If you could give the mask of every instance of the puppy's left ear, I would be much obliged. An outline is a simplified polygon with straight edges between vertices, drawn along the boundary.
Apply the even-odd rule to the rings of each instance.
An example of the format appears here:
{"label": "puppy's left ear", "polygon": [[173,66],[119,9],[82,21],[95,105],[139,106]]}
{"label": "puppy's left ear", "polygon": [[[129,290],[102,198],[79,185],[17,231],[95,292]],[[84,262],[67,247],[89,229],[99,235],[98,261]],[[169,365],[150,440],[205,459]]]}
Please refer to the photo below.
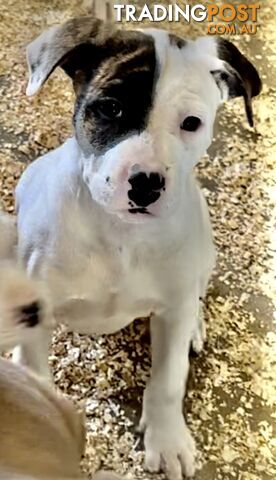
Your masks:
{"label": "puppy's left ear", "polygon": [[214,57],[220,61],[218,66],[209,70],[213,76],[221,92],[222,100],[226,100],[230,98],[234,98],[240,96],[244,97],[245,108],[249,124],[253,127],[253,121],[252,98],[260,93],[262,88],[262,83],[257,71],[250,61],[241,53],[235,45],[225,39],[207,36],[198,38],[195,43],[198,50],[201,54],[203,53],[210,57]]}
{"label": "puppy's left ear", "polygon": [[212,70],[211,72],[218,86],[223,94],[226,88],[228,92],[228,98],[243,96],[244,100],[247,117],[250,126],[253,126],[252,97],[256,96],[261,92],[262,86],[261,80],[257,71],[250,61],[230,42],[222,38],[215,39],[216,44],[217,56],[224,64],[224,69]]}

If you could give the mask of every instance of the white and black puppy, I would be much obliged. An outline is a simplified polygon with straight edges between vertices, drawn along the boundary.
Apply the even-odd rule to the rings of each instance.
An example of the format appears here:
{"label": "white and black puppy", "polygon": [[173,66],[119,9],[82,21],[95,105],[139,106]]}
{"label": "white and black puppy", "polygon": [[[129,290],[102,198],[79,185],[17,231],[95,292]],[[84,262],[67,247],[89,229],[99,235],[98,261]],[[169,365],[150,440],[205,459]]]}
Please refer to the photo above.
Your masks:
{"label": "white and black puppy", "polygon": [[[198,349],[203,340],[204,330],[200,317],[200,298],[204,296],[207,283],[215,262],[215,256],[210,222],[206,203],[193,175],[193,169],[211,143],[216,110],[223,100],[243,95],[249,124],[253,124],[251,99],[260,93],[261,83],[257,72],[250,62],[229,41],[207,37],[192,41],[184,40],[160,30],[123,31],[88,16],[71,20],[42,34],[27,48],[30,77],[27,91],[29,95],[36,93],[58,65],[72,78],[76,96],[74,119],[75,135],[59,148],[41,158],[28,167],[17,187],[19,252],[30,273],[46,282],[53,307],[52,314],[57,320],[65,320],[72,329],[89,334],[113,333],[138,317],[151,316],[152,358],[152,375],[145,392],[141,428],[145,433],[146,467],[151,471],[165,470],[170,480],[180,480],[182,475],[193,476],[195,469],[195,445],[182,413],[182,405],[189,366],[189,352],[191,341]],[[50,338],[49,332],[41,326],[41,335],[36,344],[20,346],[20,357],[43,375],[48,376],[47,351]]]}

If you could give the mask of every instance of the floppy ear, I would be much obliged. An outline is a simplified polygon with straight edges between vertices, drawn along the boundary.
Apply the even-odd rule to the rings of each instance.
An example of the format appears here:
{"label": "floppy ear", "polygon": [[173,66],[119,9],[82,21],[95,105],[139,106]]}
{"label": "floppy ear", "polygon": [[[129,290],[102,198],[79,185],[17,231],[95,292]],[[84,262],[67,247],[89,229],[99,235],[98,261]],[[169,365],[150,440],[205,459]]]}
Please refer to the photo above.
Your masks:
{"label": "floppy ear", "polygon": [[262,86],[261,80],[257,71],[250,61],[249,62],[232,43],[219,37],[216,41],[217,57],[224,62],[224,69],[214,70],[211,71],[219,88],[220,88],[222,92],[226,89],[228,90],[228,98],[243,96],[244,100],[247,117],[250,126],[253,126],[252,97],[256,96],[261,92]]}
{"label": "floppy ear", "polygon": [[89,63],[90,69],[93,63],[93,59],[98,46],[114,32],[115,26],[111,24],[106,24],[92,16],[87,16],[72,19],[61,25],[55,26],[44,32],[31,43],[27,48],[27,58],[30,75],[26,93],[31,96],[38,91],[53,71],[58,66],[62,67],[65,71],[73,80],[78,71],[84,72]]}

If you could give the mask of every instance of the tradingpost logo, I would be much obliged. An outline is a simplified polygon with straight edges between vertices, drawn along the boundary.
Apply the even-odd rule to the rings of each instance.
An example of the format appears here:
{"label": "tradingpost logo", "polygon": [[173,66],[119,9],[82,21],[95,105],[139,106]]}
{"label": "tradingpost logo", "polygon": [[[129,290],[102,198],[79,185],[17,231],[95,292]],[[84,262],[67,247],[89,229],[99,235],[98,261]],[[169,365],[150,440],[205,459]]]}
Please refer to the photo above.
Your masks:
{"label": "tradingpost logo", "polygon": [[136,5],[130,4],[114,4],[116,18],[118,22],[142,22],[145,20],[152,22],[161,22],[165,21],[172,22],[176,22],[185,21],[189,23],[192,21],[199,22],[206,22],[207,33],[210,35],[216,35],[256,34],[259,26],[258,21],[258,15],[260,7],[260,3],[245,4],[241,3],[224,3],[210,0],[201,4],[194,2],[188,2],[184,0],[175,4],[170,4],[166,6],[159,4],[148,5],[146,2],[143,7],[138,9]]}

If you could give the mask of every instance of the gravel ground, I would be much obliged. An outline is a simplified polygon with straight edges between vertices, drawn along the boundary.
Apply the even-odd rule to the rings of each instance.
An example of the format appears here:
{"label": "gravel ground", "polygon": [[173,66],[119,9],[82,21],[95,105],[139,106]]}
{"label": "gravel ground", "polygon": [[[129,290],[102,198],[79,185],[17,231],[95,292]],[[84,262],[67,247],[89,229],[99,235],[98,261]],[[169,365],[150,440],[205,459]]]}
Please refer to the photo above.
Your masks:
{"label": "gravel ground", "polygon": [[[217,480],[221,479],[254,480],[276,478],[273,430],[276,397],[272,363],[275,358],[275,328],[273,331],[273,247],[273,199],[275,201],[275,142],[273,132],[275,125],[275,71],[273,67],[272,48],[275,43],[275,7],[274,2],[263,1],[259,18],[259,30],[256,36],[236,36],[230,37],[254,62],[261,72],[264,85],[263,94],[254,101],[256,129],[247,127],[241,99],[224,106],[220,113],[213,146],[198,167],[198,175],[209,203],[218,253],[218,262],[205,304],[205,310],[208,327],[208,340],[204,351],[200,356],[191,359],[191,373],[185,408],[187,419],[199,447],[199,469],[196,480]],[[67,333],[64,327],[55,334],[50,358],[57,385],[77,403],[85,406],[87,417],[87,449],[83,464],[84,471],[91,473],[102,465],[140,479],[160,480],[163,476],[148,476],[142,470],[143,454],[141,440],[135,430],[141,406],[141,397],[150,366],[148,329],[147,321],[139,321],[114,336],[93,338]],[[61,72],[55,73],[38,97],[29,100],[25,95],[26,75],[24,45],[44,28],[82,12],[78,0],[7,0],[0,3],[0,88],[2,93],[0,107],[0,194],[6,211],[13,212],[13,188],[26,165],[39,155],[59,145],[71,132],[71,117],[73,97],[70,83]],[[161,25],[185,36],[193,36],[206,33],[207,27],[204,23]]]}

